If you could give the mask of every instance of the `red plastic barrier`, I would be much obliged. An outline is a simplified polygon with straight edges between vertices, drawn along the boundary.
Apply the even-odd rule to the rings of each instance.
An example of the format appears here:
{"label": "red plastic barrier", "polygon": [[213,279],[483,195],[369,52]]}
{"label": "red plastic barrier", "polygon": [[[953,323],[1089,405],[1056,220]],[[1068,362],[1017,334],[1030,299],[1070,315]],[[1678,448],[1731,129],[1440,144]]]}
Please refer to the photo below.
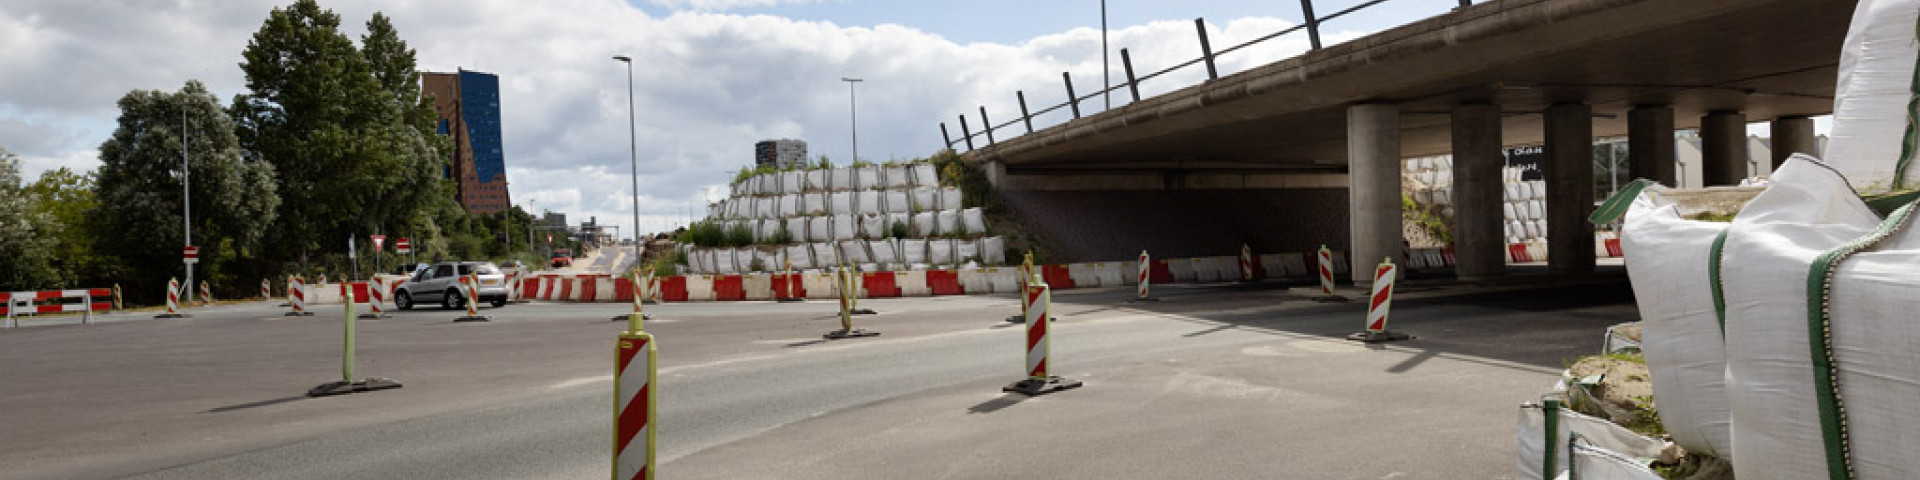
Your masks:
{"label": "red plastic barrier", "polygon": [[633,283],[631,279],[627,277],[618,277],[614,279],[614,297],[611,301],[618,302],[631,302],[633,298]]}
{"label": "red plastic barrier", "polygon": [[1441,252],[1444,264],[1448,267],[1456,267],[1455,247],[1444,247]]}
{"label": "red plastic barrier", "polygon": [[598,300],[597,295],[597,287],[603,275],[582,276],[582,290],[579,302],[594,302]]}
{"label": "red plastic barrier", "polygon": [[555,293],[560,290],[556,288],[556,284],[561,283],[559,276],[555,274],[542,275],[542,285],[543,289],[539,299],[550,301],[555,299]]}
{"label": "red plastic barrier", "polygon": [[1075,288],[1075,284],[1070,275],[1068,268],[1064,265],[1046,265],[1041,267],[1043,279],[1051,289],[1071,289]]}
{"label": "red plastic barrier", "polygon": [[537,298],[540,290],[541,280],[539,276],[522,276],[520,285],[521,289],[520,296],[521,299],[532,299]]}
{"label": "red plastic barrier", "polygon": [[1512,261],[1516,263],[1524,263],[1533,261],[1527,249],[1527,245],[1523,243],[1509,244],[1509,254]]}
{"label": "red plastic barrier", "polygon": [[964,289],[959,280],[957,272],[944,270],[932,270],[926,272],[927,285],[933,295],[965,295]]}
{"label": "red plastic barrier", "polygon": [[561,278],[557,279],[559,286],[556,295],[552,300],[561,301],[568,301],[572,300],[572,292],[574,280]]}
{"label": "red plastic barrier", "polygon": [[689,296],[686,284],[686,278],[682,276],[662,277],[656,282],[659,289],[659,299],[663,302],[688,302]]}
{"label": "red plastic barrier", "polygon": [[903,294],[896,284],[896,277],[894,272],[870,272],[863,274],[863,282],[868,298],[880,298],[899,297]]}
{"label": "red plastic barrier", "polygon": [[743,281],[743,277],[736,275],[729,275],[727,276],[715,276],[713,282],[713,288],[716,301],[734,301],[745,300],[746,296]]}
{"label": "red plastic barrier", "polygon": [[366,303],[370,301],[370,294],[368,289],[369,285],[363,282],[351,282],[346,285],[352,285],[352,292],[353,296],[352,301],[355,303]]}
{"label": "red plastic barrier", "polygon": [[1613,239],[1606,239],[1604,245],[1609,257],[1621,257],[1624,255],[1619,238],[1615,238]]}
{"label": "red plastic barrier", "polygon": [[772,287],[776,299],[799,298],[805,298],[807,295],[801,274],[774,274],[772,277]]}
{"label": "red plastic barrier", "polygon": [[[1156,284],[1169,284],[1175,281],[1165,260],[1152,260],[1149,271],[1149,275],[1151,283]],[[1129,273],[1137,275],[1137,270]],[[1138,268],[1136,263],[1135,268]]]}

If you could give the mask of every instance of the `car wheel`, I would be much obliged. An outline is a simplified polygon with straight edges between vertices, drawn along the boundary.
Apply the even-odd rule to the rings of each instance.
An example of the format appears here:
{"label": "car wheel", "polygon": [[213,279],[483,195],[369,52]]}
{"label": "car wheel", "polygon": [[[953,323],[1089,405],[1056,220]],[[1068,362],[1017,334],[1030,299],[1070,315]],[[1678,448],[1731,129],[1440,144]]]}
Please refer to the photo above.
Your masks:
{"label": "car wheel", "polygon": [[409,293],[405,291],[399,291],[395,297],[395,304],[398,309],[403,310],[410,310],[413,306],[413,302]]}
{"label": "car wheel", "polygon": [[449,289],[443,296],[443,307],[446,309],[459,309],[464,308],[465,303],[465,299],[457,290]]}

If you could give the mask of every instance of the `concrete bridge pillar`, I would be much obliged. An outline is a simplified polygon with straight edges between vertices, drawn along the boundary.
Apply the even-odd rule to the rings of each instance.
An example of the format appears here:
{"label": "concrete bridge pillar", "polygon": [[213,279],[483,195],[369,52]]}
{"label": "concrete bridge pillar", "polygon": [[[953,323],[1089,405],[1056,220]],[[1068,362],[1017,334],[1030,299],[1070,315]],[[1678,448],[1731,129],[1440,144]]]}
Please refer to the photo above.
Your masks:
{"label": "concrete bridge pillar", "polygon": [[1398,264],[1404,263],[1404,243],[1401,208],[1401,182],[1402,168],[1399,109],[1397,105],[1364,104],[1348,106],[1347,127],[1349,162],[1351,243],[1348,258],[1352,265],[1351,271],[1356,285],[1371,286],[1374,267],[1380,259],[1390,257]]}
{"label": "concrete bridge pillar", "polygon": [[1563,274],[1586,273],[1593,271],[1595,265],[1594,230],[1587,220],[1594,206],[1594,180],[1591,106],[1577,103],[1554,104],[1545,111],[1544,166],[1547,188],[1548,269],[1550,273]]}
{"label": "concrete bridge pillar", "polygon": [[1702,185],[1707,187],[1736,185],[1747,176],[1749,157],[1747,149],[1746,120],[1743,112],[1723,110],[1708,113],[1702,120],[1699,135],[1702,146]]}
{"label": "concrete bridge pillar", "polygon": [[1630,177],[1650,179],[1669,187],[1677,187],[1674,109],[1669,106],[1637,106],[1628,112],[1628,140]]}
{"label": "concrete bridge pillar", "polygon": [[1502,276],[1505,272],[1504,219],[1502,204],[1504,198],[1501,113],[1498,106],[1487,104],[1467,104],[1454,107],[1451,120],[1453,159],[1453,184],[1452,197],[1454,209],[1453,236],[1458,277],[1465,279],[1484,279]]}
{"label": "concrete bridge pillar", "polygon": [[983,170],[990,184],[998,189],[1008,189],[1009,185],[1006,185],[1006,171],[1005,164],[997,160],[983,163]]}
{"label": "concrete bridge pillar", "polygon": [[1800,116],[1775,118],[1771,123],[1771,163],[1773,170],[1777,170],[1789,156],[1795,153],[1801,153],[1818,156],[1818,143],[1812,118]]}

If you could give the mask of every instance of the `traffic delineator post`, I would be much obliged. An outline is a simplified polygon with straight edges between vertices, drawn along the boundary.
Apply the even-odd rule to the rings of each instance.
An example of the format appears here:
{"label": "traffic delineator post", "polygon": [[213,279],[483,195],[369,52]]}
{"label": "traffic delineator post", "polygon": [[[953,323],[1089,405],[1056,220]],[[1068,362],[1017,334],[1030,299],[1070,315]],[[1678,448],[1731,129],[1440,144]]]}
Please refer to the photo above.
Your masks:
{"label": "traffic delineator post", "polygon": [[1244,243],[1240,251],[1239,262],[1239,266],[1242,282],[1251,282],[1255,281],[1254,274],[1254,259],[1249,245]]}
{"label": "traffic delineator post", "polygon": [[626,320],[631,321],[633,316],[639,316],[641,320],[649,319],[651,318],[643,313],[643,299],[644,293],[639,272],[637,270],[630,273],[630,287],[632,299],[632,313],[625,315],[618,315],[611,318],[615,321]]}
{"label": "traffic delineator post", "polygon": [[288,276],[288,304],[291,310],[283,316],[312,316],[312,312],[307,312],[305,308],[305,291],[303,283],[297,276]]}
{"label": "traffic delineator post", "polygon": [[801,303],[805,302],[804,295],[799,295],[795,294],[796,286],[800,284],[800,274],[792,268],[791,257],[784,259],[784,277],[785,281],[781,283],[782,288],[775,291],[777,302],[788,303]]}
{"label": "traffic delineator post", "polygon": [[459,278],[464,287],[466,315],[456,318],[454,322],[487,322],[491,320],[488,316],[478,314],[478,289],[480,282],[477,273],[470,272],[468,276]]}
{"label": "traffic delineator post", "polygon": [[1397,275],[1397,268],[1388,256],[1377,268],[1370,298],[1366,327],[1364,331],[1349,335],[1347,339],[1369,343],[1374,343],[1410,339],[1410,335],[1391,331],[1386,328],[1393,289]]}
{"label": "traffic delineator post", "polygon": [[168,284],[166,298],[166,312],[162,314],[153,316],[158,319],[183,318],[188,318],[191,316],[180,313],[179,300],[179,295],[183,286],[179,284],[178,280],[174,278],[170,278]]}
{"label": "traffic delineator post", "polygon": [[212,301],[210,285],[207,281],[202,281],[200,285],[201,304],[204,306],[208,306],[212,305]]}
{"label": "traffic delineator post", "polygon": [[1026,294],[1030,286],[1040,282],[1034,270],[1032,251],[1024,253],[1021,269],[1020,285],[1021,291],[1021,314],[1010,316],[1005,320],[1010,323],[1025,323],[1027,314],[1030,310],[1030,303]]}
{"label": "traffic delineator post", "polygon": [[116,283],[113,287],[112,293],[113,309],[117,311],[120,310],[124,310],[124,304],[122,300],[122,294],[120,285]]}
{"label": "traffic delineator post", "polygon": [[[389,317],[384,311],[382,305],[384,300],[378,280],[365,283],[368,293],[368,298],[369,312],[361,315],[357,318],[366,319],[380,319]],[[349,303],[356,299],[354,295],[352,283],[346,283],[345,295]]]}
{"label": "traffic delineator post", "polygon": [[831,340],[863,337],[878,336],[879,332],[854,328],[851,319],[855,312],[857,295],[853,292],[855,283],[852,276],[856,273],[843,264],[837,272],[837,281],[839,293],[840,317],[841,328],[823,334],[823,338]]}
{"label": "traffic delineator post", "polygon": [[1138,269],[1137,294],[1133,301],[1140,302],[1145,302],[1158,301],[1159,299],[1150,296],[1150,290],[1151,280],[1150,276],[1152,261],[1148,251],[1143,250],[1140,255],[1138,261]]}
{"label": "traffic delineator post", "polygon": [[261,294],[263,300],[272,300],[272,295],[271,288],[269,279],[263,279],[261,285]]}
{"label": "traffic delineator post", "polygon": [[1331,251],[1323,244],[1317,252],[1319,277],[1321,289],[1321,295],[1314,297],[1314,301],[1325,302],[1345,302],[1347,298],[1335,293],[1334,267]]}
{"label": "traffic delineator post", "polygon": [[646,305],[651,305],[656,304],[660,301],[657,297],[659,293],[656,275],[653,266],[647,266],[644,271],[645,288],[641,291],[645,293],[642,303]]}
{"label": "traffic delineator post", "polygon": [[651,335],[636,328],[620,334],[616,343],[614,385],[613,460],[612,471],[614,480],[650,480],[654,478],[656,455],[656,429],[651,425],[657,414],[657,347]]}
{"label": "traffic delineator post", "polygon": [[1026,377],[1003,388],[1003,392],[1011,392],[1034,396],[1080,387],[1082,382],[1049,374],[1050,340],[1050,306],[1050,287],[1043,282],[1035,282],[1028,286],[1023,296],[1029,306],[1025,321],[1027,328],[1025,337],[1026,355]]}
{"label": "traffic delineator post", "polygon": [[344,293],[343,300],[344,307],[343,338],[342,379],[338,381],[328,382],[312,388],[306,394],[310,397],[327,396],[399,388],[401,384],[390,379],[372,377],[361,380],[355,380],[355,370],[354,355],[356,338],[354,298],[351,286],[353,282],[343,282]]}

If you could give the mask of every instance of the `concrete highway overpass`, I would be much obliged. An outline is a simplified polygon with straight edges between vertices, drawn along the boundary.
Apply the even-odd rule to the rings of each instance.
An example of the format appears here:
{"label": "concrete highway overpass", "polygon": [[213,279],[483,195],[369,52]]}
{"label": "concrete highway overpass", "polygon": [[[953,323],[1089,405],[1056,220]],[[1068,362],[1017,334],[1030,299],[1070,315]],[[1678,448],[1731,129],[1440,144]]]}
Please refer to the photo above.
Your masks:
{"label": "concrete highway overpass", "polygon": [[[1674,183],[1674,130],[1699,128],[1707,185],[1733,184],[1746,175],[1746,123],[1771,120],[1776,164],[1788,154],[1815,149],[1811,116],[1831,113],[1842,41],[1856,1],[1792,0],[1494,0],[1469,5],[1431,18],[1027,133],[1016,119],[996,131],[991,145],[980,131],[970,135],[980,148],[966,152],[1021,212],[1078,224],[1055,235],[1109,244],[1117,251],[1153,246],[1171,236],[1237,236],[1169,248],[1202,248],[1228,256],[1244,241],[1269,250],[1302,250],[1320,242],[1349,248],[1356,265],[1401,254],[1400,160],[1434,153],[1454,155],[1455,244],[1461,277],[1491,277],[1505,274],[1501,203],[1502,147],[1542,144],[1547,161],[1550,270],[1569,274],[1591,270],[1594,262],[1591,228],[1585,220],[1593,205],[1592,139],[1628,136],[1632,175]],[[1100,209],[1112,202],[1164,206],[1171,213]],[[1182,223],[1224,221],[1233,226],[1195,229]],[[1113,230],[1097,223],[1150,223]],[[1125,86],[1115,90],[1116,104],[1128,99]],[[1226,213],[1188,217],[1181,211]],[[1114,256],[1103,249],[1082,255]]]}

